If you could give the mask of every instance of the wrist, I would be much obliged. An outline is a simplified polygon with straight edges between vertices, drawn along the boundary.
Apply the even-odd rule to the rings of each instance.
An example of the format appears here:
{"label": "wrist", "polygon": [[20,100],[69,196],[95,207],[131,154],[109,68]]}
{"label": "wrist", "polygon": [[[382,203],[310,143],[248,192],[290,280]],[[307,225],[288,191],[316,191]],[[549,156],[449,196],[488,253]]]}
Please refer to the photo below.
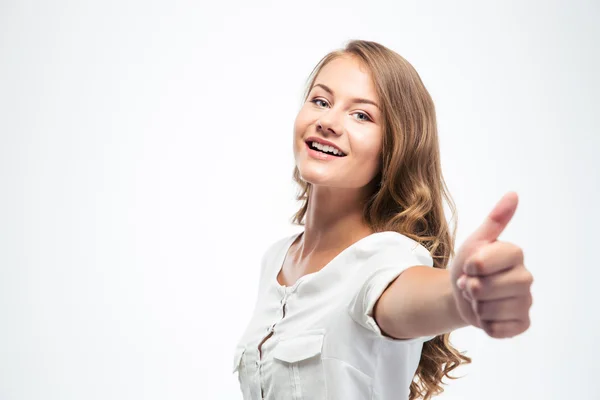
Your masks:
{"label": "wrist", "polygon": [[459,302],[466,302],[466,300],[459,297],[461,293],[456,293],[454,286],[449,279],[448,289],[445,296],[444,296],[447,313],[452,324],[452,330],[454,330],[469,326],[471,325],[463,316],[460,310]]}

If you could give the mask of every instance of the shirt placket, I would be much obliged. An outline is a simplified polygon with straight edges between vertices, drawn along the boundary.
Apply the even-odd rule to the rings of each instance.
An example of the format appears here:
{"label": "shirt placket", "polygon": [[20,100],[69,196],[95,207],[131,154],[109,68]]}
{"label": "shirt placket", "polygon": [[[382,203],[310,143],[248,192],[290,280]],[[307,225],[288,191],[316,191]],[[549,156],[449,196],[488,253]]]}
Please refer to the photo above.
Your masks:
{"label": "shirt placket", "polygon": [[[284,290],[285,289],[280,300],[280,316],[277,321],[270,324],[266,329],[266,334],[262,342],[261,349],[264,348],[266,342],[270,339],[272,339],[277,323],[281,322],[285,317],[286,307],[288,299],[291,293],[291,288],[285,286]],[[264,356],[261,357],[261,352],[259,352],[257,356],[256,363],[256,373],[258,376],[258,382],[260,382],[260,389],[259,391],[261,400],[264,400],[264,395],[265,379],[263,371]]]}

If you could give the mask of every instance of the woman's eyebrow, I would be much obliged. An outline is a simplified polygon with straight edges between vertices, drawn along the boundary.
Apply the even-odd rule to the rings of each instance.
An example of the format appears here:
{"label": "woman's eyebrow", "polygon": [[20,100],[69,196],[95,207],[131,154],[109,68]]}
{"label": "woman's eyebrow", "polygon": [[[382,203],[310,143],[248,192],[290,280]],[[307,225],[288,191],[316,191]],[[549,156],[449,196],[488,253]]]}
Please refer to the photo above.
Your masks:
{"label": "woman's eyebrow", "polygon": [[[362,98],[354,98],[350,100],[354,103],[362,103],[369,104],[373,105],[379,109],[380,108],[377,103],[371,100],[366,99]],[[327,86],[323,84],[319,83],[313,85],[313,88],[318,87],[320,87],[333,96],[334,94],[333,90]]]}

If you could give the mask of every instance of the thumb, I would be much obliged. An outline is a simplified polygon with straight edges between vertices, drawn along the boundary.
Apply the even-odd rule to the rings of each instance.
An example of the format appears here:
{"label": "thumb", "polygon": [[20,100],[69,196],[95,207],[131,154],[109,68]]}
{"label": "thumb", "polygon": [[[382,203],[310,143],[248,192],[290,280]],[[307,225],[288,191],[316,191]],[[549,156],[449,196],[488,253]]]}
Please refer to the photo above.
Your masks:
{"label": "thumb", "polygon": [[504,195],[477,230],[469,237],[469,240],[478,241],[485,241],[492,242],[497,239],[512,218],[516,210],[518,203],[518,196],[516,192],[509,192]]}

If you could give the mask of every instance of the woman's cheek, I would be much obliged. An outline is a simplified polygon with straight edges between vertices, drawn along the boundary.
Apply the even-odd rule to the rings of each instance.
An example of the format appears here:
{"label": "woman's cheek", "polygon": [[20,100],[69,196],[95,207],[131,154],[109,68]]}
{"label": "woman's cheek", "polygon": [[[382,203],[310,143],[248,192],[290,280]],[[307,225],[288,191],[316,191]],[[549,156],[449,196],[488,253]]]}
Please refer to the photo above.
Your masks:
{"label": "woman's cheek", "polygon": [[381,142],[374,134],[368,136],[369,140],[364,140],[361,144],[361,163],[365,171],[368,171],[368,175],[371,177],[373,176],[378,172],[380,155],[382,146]]}

